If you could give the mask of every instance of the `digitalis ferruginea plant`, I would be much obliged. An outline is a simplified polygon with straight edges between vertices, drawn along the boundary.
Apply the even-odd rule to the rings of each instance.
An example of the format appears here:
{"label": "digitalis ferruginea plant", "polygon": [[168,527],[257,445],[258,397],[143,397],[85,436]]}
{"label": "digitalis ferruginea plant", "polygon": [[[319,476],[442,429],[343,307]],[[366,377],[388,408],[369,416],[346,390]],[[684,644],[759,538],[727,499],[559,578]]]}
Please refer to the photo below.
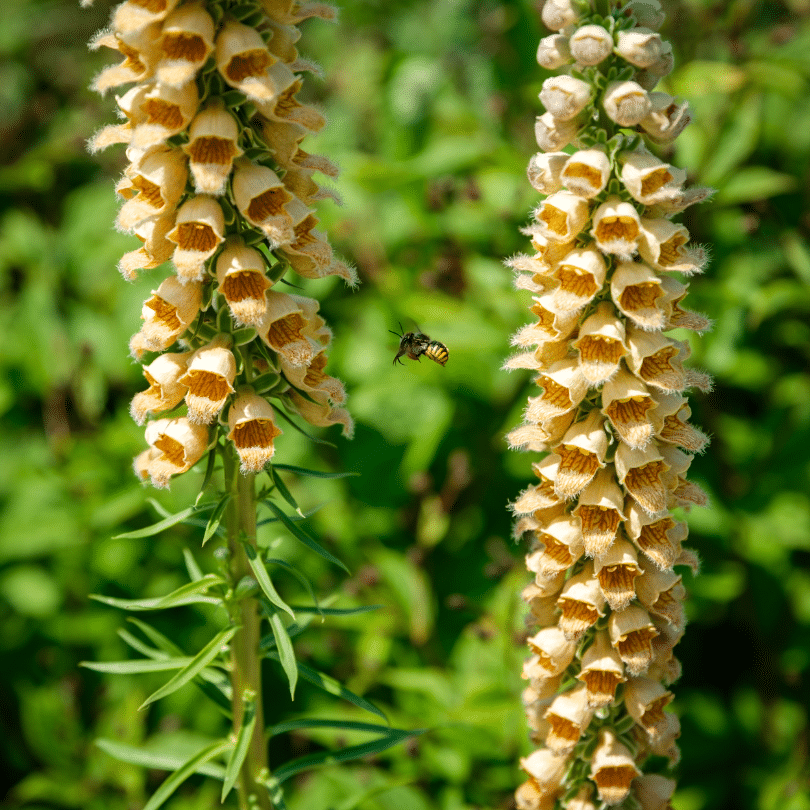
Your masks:
{"label": "digitalis ferruginea plant", "polygon": [[545,0],[541,20],[553,32],[540,41],[538,64],[560,74],[544,80],[540,98],[547,111],[538,117],[535,130],[539,150],[528,165],[528,182],[544,196],[525,231],[534,251],[509,259],[518,289],[531,291],[534,321],[517,332],[512,342],[522,350],[507,361],[506,369],[531,369],[539,391],[528,400],[523,423],[508,435],[510,447],[543,454],[533,465],[539,482],[525,489],[513,505],[516,537],[530,542],[526,564],[535,579],[522,593],[530,611],[529,659],[524,664],[524,703],[535,751],[520,761],[527,778],[515,793],[518,810],[587,810],[616,805],[643,810],[667,809],[676,784],[669,773],[678,760],[678,716],[665,710],[681,667],[673,652],[685,629],[680,565],[697,570],[697,555],[682,545],[688,531],[681,512],[708,499],[699,486],[685,477],[694,453],[702,451],[709,439],[689,421],[688,389],[709,390],[710,378],[686,366],[690,344],[671,335],[673,329],[705,331],[709,320],[681,307],[689,277],[703,270],[708,256],[674,219],[683,209],[710,196],[710,189],[685,187],[685,171],[656,156],[690,121],[689,107],[654,87],[673,68],[672,49],[657,32],[664,20],[659,0]]}

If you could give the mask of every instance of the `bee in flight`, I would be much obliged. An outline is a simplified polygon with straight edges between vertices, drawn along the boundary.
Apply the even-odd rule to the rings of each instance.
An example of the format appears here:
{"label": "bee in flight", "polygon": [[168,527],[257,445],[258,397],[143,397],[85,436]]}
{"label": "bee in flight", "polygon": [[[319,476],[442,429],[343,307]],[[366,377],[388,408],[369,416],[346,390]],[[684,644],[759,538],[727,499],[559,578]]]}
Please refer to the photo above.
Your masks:
{"label": "bee in flight", "polygon": [[389,330],[400,339],[399,348],[393,362],[403,364],[399,358],[404,355],[419,362],[421,356],[425,355],[442,366],[446,364],[450,353],[445,345],[420,332],[408,332],[402,334]]}

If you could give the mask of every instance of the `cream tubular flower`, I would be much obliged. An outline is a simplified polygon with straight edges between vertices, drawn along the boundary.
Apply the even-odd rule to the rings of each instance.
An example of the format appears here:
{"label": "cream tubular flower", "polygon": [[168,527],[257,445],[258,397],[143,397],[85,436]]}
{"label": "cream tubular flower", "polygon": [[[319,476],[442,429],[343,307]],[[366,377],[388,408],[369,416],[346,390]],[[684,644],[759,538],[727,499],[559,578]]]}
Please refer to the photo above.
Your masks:
{"label": "cream tubular flower", "polygon": [[683,250],[689,239],[689,232],[684,226],[665,219],[642,219],[639,246],[639,252],[644,260],[653,266],[664,271],[675,271],[690,275],[701,271],[706,261],[706,253],[698,249]]}
{"label": "cream tubular flower", "polygon": [[158,81],[162,84],[177,88],[182,87],[193,80],[208,58],[213,49],[214,37],[214,21],[201,2],[189,2],[182,5],[170,14],[164,22],[159,43],[160,58],[156,70]]}
{"label": "cream tubular flower", "polygon": [[561,34],[553,34],[545,37],[541,39],[538,47],[536,58],[540,66],[549,70],[553,70],[561,67],[571,61],[571,55],[568,38]]}
{"label": "cream tubular flower", "polygon": [[592,799],[593,789],[586,783],[578,792],[575,797],[570,800],[567,804],[566,810],[597,810],[597,806]]}
{"label": "cream tubular flower", "polygon": [[592,90],[591,85],[584,81],[563,75],[548,78],[543,82],[543,86],[539,96],[541,102],[549,113],[557,120],[568,121],[578,116],[590,102]]}
{"label": "cream tubular flower", "polygon": [[579,17],[571,0],[545,0],[541,13],[541,19],[545,26],[551,30],[559,31],[576,22]]}
{"label": "cream tubular flower", "polygon": [[609,118],[622,127],[635,127],[649,116],[653,109],[651,101],[646,90],[635,82],[631,81],[609,82],[602,101],[605,112]]}
{"label": "cream tubular flower", "polygon": [[140,107],[144,120],[135,124],[131,144],[138,149],[147,149],[163,143],[169,138],[183,131],[188,125],[197,111],[199,104],[199,98],[196,83],[190,82],[180,88],[158,83],[145,91]]}
{"label": "cream tubular flower", "polygon": [[588,562],[580,573],[567,580],[556,603],[561,612],[558,625],[563,632],[567,640],[576,641],[604,615],[605,598],[595,577],[593,564]]}
{"label": "cream tubular flower", "polygon": [[270,291],[266,296],[267,304],[265,315],[257,327],[260,336],[268,346],[288,363],[295,367],[307,367],[323,348],[316,335],[317,321],[324,322],[316,316],[319,304],[317,300]]}
{"label": "cream tubular flower", "polygon": [[631,605],[620,611],[615,611],[610,614],[608,621],[608,628],[611,644],[618,653],[625,665],[627,672],[633,675],[638,675],[645,671],[652,661],[653,657],[652,641],[659,634],[648,614],[642,607]]}
{"label": "cream tubular flower", "polygon": [[234,390],[233,384],[236,374],[236,361],[230,349],[232,343],[229,336],[222,335],[215,338],[207,345],[197,350],[189,364],[188,371],[179,381],[189,388],[185,397],[188,408],[188,420],[193,423],[209,425],[214,421],[223,408],[227,399]]}
{"label": "cream tubular flower", "polygon": [[593,215],[593,226],[590,232],[596,242],[598,249],[604,253],[617,255],[620,259],[627,260],[636,252],[641,234],[641,220],[634,206],[616,197],[610,197],[597,208]]}
{"label": "cream tubular flower", "polygon": [[575,413],[572,411],[557,417],[553,417],[539,422],[530,422],[510,431],[506,438],[511,449],[523,449],[535,452],[544,452],[548,451],[561,440],[564,434],[573,421]]}
{"label": "cream tubular flower", "polygon": [[342,404],[347,397],[343,383],[325,373],[324,369],[328,361],[325,351],[321,350],[305,366],[294,366],[287,361],[284,355],[280,355],[281,365],[285,375],[292,385],[304,392],[318,402],[324,403],[328,400],[336,404]]}
{"label": "cream tubular flower", "polygon": [[182,147],[189,157],[189,166],[197,193],[219,196],[225,193],[226,183],[232,169],[234,159],[240,156],[243,151],[237,144],[239,132],[237,123],[233,116],[218,102],[211,102],[196,115],[189,129],[189,143]]}
{"label": "cream tubular flower", "polygon": [[572,142],[577,134],[579,127],[575,120],[565,121],[556,119],[548,112],[536,118],[535,127],[535,137],[538,147],[544,151],[557,151],[562,149]]}
{"label": "cream tubular flower", "polygon": [[118,228],[125,231],[133,230],[138,224],[151,217],[171,214],[185,190],[187,175],[186,157],[181,150],[174,148],[154,152],[145,156],[137,168],[132,168],[121,191],[126,200],[120,210],[116,222]]}
{"label": "cream tubular flower", "polygon": [[208,443],[208,429],[203,425],[196,424],[183,417],[175,420],[163,419],[148,423],[145,433],[146,440],[154,452],[148,458],[146,470],[154,487],[167,488],[171,477],[185,472],[200,460],[206,451]]}
{"label": "cream tubular flower", "polygon": [[153,2],[144,2],[144,0],[126,0],[114,10],[112,21],[113,29],[122,34],[138,32],[151,25],[163,21],[181,0],[153,0]]}
{"label": "cream tubular flower", "polygon": [[620,311],[634,322],[640,328],[651,331],[663,329],[667,315],[664,305],[665,293],[658,277],[646,264],[639,262],[621,262],[616,268],[611,279],[611,297]]}
{"label": "cream tubular flower", "polygon": [[621,180],[633,198],[646,206],[651,206],[674,198],[682,192],[682,187],[686,179],[686,172],[661,161],[649,152],[638,150],[621,156],[622,165]]}
{"label": "cream tubular flower", "polygon": [[594,477],[599,469],[604,467],[609,440],[604,428],[604,418],[599,412],[594,410],[583,420],[572,425],[568,430],[555,450],[560,459],[555,485],[555,492],[559,497],[569,499],[579,494]]}
{"label": "cream tubular flower", "polygon": [[562,184],[570,191],[587,198],[595,197],[605,189],[610,176],[610,162],[604,151],[598,147],[586,150],[579,151],[571,155],[562,172],[561,177]]}
{"label": "cream tubular flower", "polygon": [[575,194],[563,191],[547,197],[535,212],[535,218],[538,224],[540,233],[550,241],[559,242],[568,242],[581,232],[588,220],[589,212],[587,200]]}
{"label": "cream tubular flower", "polygon": [[676,521],[669,515],[663,517],[651,516],[636,503],[630,503],[627,512],[626,532],[642,553],[660,569],[667,570],[672,568],[682,551],[681,543],[686,539],[688,532],[686,523]]}
{"label": "cream tubular flower", "polygon": [[259,328],[267,312],[267,297],[266,292],[272,285],[265,273],[266,265],[263,255],[257,249],[246,247],[238,238],[228,243],[217,258],[216,267],[216,276],[218,284],[218,291],[226,301],[235,321],[241,325]]}
{"label": "cream tubular flower", "polygon": [[540,462],[533,464],[534,471],[540,480],[539,484],[531,486],[524,490],[512,506],[513,513],[517,515],[542,514],[549,510],[557,511],[557,507],[565,502],[556,495],[554,488],[554,481],[557,475],[559,467],[559,457],[550,454]]}
{"label": "cream tubular flower", "polygon": [[148,415],[171,410],[181,403],[188,389],[180,380],[186,371],[193,352],[165,353],[160,355],[150,364],[143,367],[143,373],[149,385],[148,389],[135,395],[131,403],[130,412],[133,419],[138,425],[143,425]]}
{"label": "cream tubular flower", "polygon": [[541,589],[533,581],[521,593],[521,597],[527,605],[530,612],[525,619],[527,627],[536,625],[541,627],[553,625],[557,619],[556,595],[544,596],[540,594]]}
{"label": "cream tubular flower", "polygon": [[661,56],[662,48],[662,42],[659,34],[643,27],[636,28],[619,32],[615,49],[615,53],[634,66],[640,68],[649,68],[655,64]]}
{"label": "cream tubular flower", "polygon": [[625,329],[623,321],[616,316],[615,311],[610,302],[601,302],[596,309],[580,326],[579,335],[572,343],[579,355],[579,369],[586,380],[592,385],[597,385],[609,379],[618,371],[621,360],[628,351],[625,341]]}
{"label": "cream tubular flower", "polygon": [[141,30],[127,34],[105,30],[94,37],[89,46],[91,50],[106,47],[119,52],[124,58],[120,64],[106,67],[96,76],[91,85],[91,89],[103,95],[110,88],[133,82],[138,82],[148,79],[153,74],[158,55],[155,40],[160,28],[159,24],[155,23]]}
{"label": "cream tubular flower", "polygon": [[177,211],[174,229],[167,235],[168,239],[176,245],[172,257],[179,280],[184,283],[204,280],[206,271],[205,263],[213,255],[224,240],[225,225],[223,212],[219,204],[214,198],[200,195],[187,200]]}
{"label": "cream tubular flower", "polygon": [[642,676],[629,678],[624,687],[624,701],[629,714],[642,729],[651,737],[657,737],[666,727],[666,719],[664,713],[664,707],[674,699],[672,693],[666,690],[658,681]]}
{"label": "cream tubular flower", "polygon": [[640,805],[641,810],[669,810],[671,806],[670,802],[677,785],[676,781],[657,774],[644,774],[633,781],[633,792]]}
{"label": "cream tubular flower", "polygon": [[680,328],[687,329],[700,333],[708,330],[711,326],[711,321],[702,314],[681,308],[680,303],[688,292],[688,285],[679,282],[673,278],[667,276],[660,279],[661,285],[665,292],[666,297],[664,303],[667,307],[668,317],[664,330]]}
{"label": "cream tubular flower", "polygon": [[595,476],[580,493],[577,505],[571,512],[580,519],[585,554],[590,557],[605,554],[614,542],[619,526],[625,520],[624,511],[624,494],[616,482],[615,470],[611,464],[596,472]]}
{"label": "cream tubular flower", "polygon": [[288,394],[291,407],[306,421],[310,424],[317,427],[329,427],[335,424],[342,424],[342,435],[347,438],[352,438],[354,431],[354,423],[347,410],[341,407],[335,407],[325,403],[314,403],[300,396],[297,392],[293,391]]}
{"label": "cream tubular flower", "polygon": [[600,252],[592,246],[570,252],[555,270],[554,276],[560,284],[552,294],[551,299],[556,310],[562,312],[578,311],[592,301],[603,285],[607,272],[607,266]]}
{"label": "cream tubular flower", "polygon": [[638,564],[635,549],[630,543],[619,537],[604,554],[596,558],[594,565],[594,572],[602,592],[608,604],[612,610],[623,610],[636,595],[635,580],[641,575],[642,571]]}
{"label": "cream tubular flower", "polygon": [[142,221],[133,230],[136,237],[143,243],[142,247],[123,255],[118,266],[120,271],[125,279],[132,280],[137,276],[137,271],[141,269],[155,269],[171,257],[174,247],[167,236],[174,223],[174,215],[153,217]]}
{"label": "cream tubular flower", "polygon": [[658,392],[652,396],[657,405],[650,415],[656,436],[659,440],[676,445],[690,452],[697,453],[702,452],[709,440],[707,436],[688,421],[691,411],[686,398],[677,394],[670,394]]}
{"label": "cream tubular flower", "polygon": [[683,604],[685,593],[681,576],[676,574],[672,571],[663,571],[649,566],[650,571],[645,571],[643,576],[639,580],[637,588],[639,601],[649,612],[661,617],[678,630],[682,630],[685,625],[685,616]]}
{"label": "cream tubular flower", "polygon": [[287,244],[295,238],[293,217],[286,207],[294,200],[293,195],[285,188],[283,182],[274,171],[267,167],[243,159],[236,162],[233,178],[233,189],[234,199],[239,210],[248,222],[263,231],[267,237],[272,249],[282,244]]}
{"label": "cream tubular flower", "polygon": [[556,755],[548,749],[541,749],[534,752],[528,757],[520,759],[520,766],[531,778],[521,785],[516,796],[518,803],[518,810],[552,810],[555,801],[561,790],[561,786],[568,763],[565,757]]}
{"label": "cream tubular flower", "polygon": [[540,346],[546,343],[557,343],[568,337],[572,332],[576,324],[578,314],[576,310],[571,310],[564,312],[559,311],[555,304],[553,293],[533,298],[535,302],[530,311],[539,318],[536,323],[526,325],[516,332],[511,341],[513,345],[525,347],[532,346]]}
{"label": "cream tubular flower", "polygon": [[682,365],[682,360],[687,351],[684,345],[657,332],[648,332],[631,326],[628,330],[627,341],[629,350],[628,365],[631,371],[648,385],[666,392],[680,392],[687,387],[687,378]]}
{"label": "cream tubular flower", "polygon": [[570,156],[564,152],[547,152],[534,154],[528,165],[527,172],[529,181],[533,188],[543,194],[549,195],[561,190],[562,186],[561,174]]}
{"label": "cream tubular flower", "polygon": [[325,125],[327,119],[311,106],[302,104],[296,97],[302,86],[302,81],[294,77],[293,81],[282,90],[273,100],[257,105],[258,111],[272,123],[275,122],[298,125],[311,132],[318,133]]}
{"label": "cream tubular flower", "polygon": [[183,334],[199,312],[202,301],[202,286],[196,283],[183,284],[174,276],[169,276],[143,305],[141,318],[145,321],[140,330],[131,340],[130,347],[133,355],[137,359],[146,351],[162,351],[167,348],[179,337]]}
{"label": "cream tubular flower", "polygon": [[544,388],[543,394],[535,398],[530,397],[526,413],[527,420],[538,423],[573,411],[582,400],[587,392],[589,386],[579,371],[578,364],[573,360],[564,360],[555,364],[547,371],[538,376],[537,383]]}
{"label": "cream tubular flower", "polygon": [[528,639],[528,644],[538,658],[536,663],[538,667],[546,677],[550,677],[562,674],[572,661],[577,648],[577,643],[566,640],[564,635],[558,627],[546,627]]}
{"label": "cream tubular flower", "polygon": [[633,375],[621,369],[613,378],[605,383],[602,393],[602,413],[607,416],[622,441],[632,448],[637,449],[643,448],[653,436],[653,426],[649,413],[655,407],[655,403],[645,385]]}
{"label": "cream tubular flower", "polygon": [[585,684],[587,691],[589,705],[595,709],[607,706],[614,701],[618,685],[626,680],[624,674],[624,665],[619,655],[611,644],[607,631],[601,629],[595,635],[592,643],[585,651],[582,657],[582,667],[576,678]]}
{"label": "cream tubular flower", "polygon": [[657,443],[652,441],[644,449],[633,449],[622,441],[616,451],[615,462],[618,479],[625,489],[642,508],[650,515],[657,515],[666,509],[667,504],[664,474],[669,469],[660,452]]}
{"label": "cream tubular flower", "polygon": [[677,104],[672,96],[661,92],[653,92],[649,94],[650,112],[638,122],[653,142],[664,144],[671,143],[691,121],[691,113],[688,103]]}
{"label": "cream tubular flower", "polygon": [[565,516],[554,520],[535,533],[537,541],[543,548],[537,552],[530,554],[531,570],[542,576],[549,576],[563,572],[583,556],[584,550],[579,522],[575,517]]}
{"label": "cream tubular flower", "polygon": [[612,36],[605,28],[599,25],[590,24],[578,28],[570,38],[569,43],[570,53],[579,64],[587,66],[597,65],[612,54],[614,45]]}
{"label": "cream tubular flower", "polygon": [[545,740],[547,748],[558,755],[566,755],[570,753],[588,727],[593,716],[593,709],[589,706],[587,698],[587,690],[584,684],[580,684],[575,687],[557,696],[551,703],[544,715],[551,727]]}
{"label": "cream tubular flower", "polygon": [[275,454],[274,439],[283,433],[276,424],[274,411],[266,399],[253,393],[250,389],[238,391],[229,409],[228,416],[228,432],[227,437],[234,445],[240,460],[240,469],[244,474],[261,472]]}
{"label": "cream tubular flower", "polygon": [[590,778],[596,783],[599,798],[608,805],[616,805],[628,796],[632,781],[642,773],[636,766],[632,755],[628,748],[619,742],[613,732],[606,728],[600,732],[599,743],[592,757]]}

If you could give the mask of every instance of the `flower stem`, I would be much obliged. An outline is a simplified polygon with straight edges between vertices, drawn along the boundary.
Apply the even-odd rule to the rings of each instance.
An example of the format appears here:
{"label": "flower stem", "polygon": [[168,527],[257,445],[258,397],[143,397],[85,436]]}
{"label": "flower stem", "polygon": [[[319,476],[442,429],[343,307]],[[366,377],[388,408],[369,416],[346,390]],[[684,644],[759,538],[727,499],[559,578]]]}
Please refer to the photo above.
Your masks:
{"label": "flower stem", "polygon": [[[264,726],[259,642],[261,636],[259,604],[255,597],[248,595],[238,600],[233,618],[242,626],[231,642],[231,674],[234,733],[238,734],[242,724],[246,707],[251,700],[255,700],[256,719],[252,739],[237,782],[240,810],[272,810],[273,806],[266,789],[259,778],[268,774],[266,743],[264,737]],[[243,543],[256,544],[255,474],[241,475],[232,456],[227,450],[223,453],[226,484],[232,494],[227,511],[227,524],[231,566],[231,581],[235,590],[243,578],[252,574]]]}

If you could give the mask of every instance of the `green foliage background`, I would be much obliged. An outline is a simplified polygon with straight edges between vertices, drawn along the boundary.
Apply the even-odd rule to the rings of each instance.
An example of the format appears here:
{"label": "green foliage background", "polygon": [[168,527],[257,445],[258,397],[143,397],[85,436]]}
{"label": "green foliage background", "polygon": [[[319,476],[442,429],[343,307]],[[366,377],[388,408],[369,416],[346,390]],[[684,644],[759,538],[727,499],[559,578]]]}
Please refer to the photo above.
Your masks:
{"label": "green foliage background", "polygon": [[[279,441],[278,461],[361,472],[360,478],[290,485],[305,509],[322,505],[309,524],[355,573],[346,581],[267,527],[262,540],[305,568],[323,594],[335,592],[338,606],[383,604],[378,612],[315,624],[297,643],[298,656],[381,705],[400,728],[433,727],[432,732],[358,765],[327,767],[301,778],[290,795],[290,810],[453,810],[510,807],[518,756],[529,751],[519,699],[522,619],[519,591],[527,579],[505,506],[531,478],[529,455],[507,454],[502,434],[516,423],[531,385],[523,375],[500,372],[511,332],[528,320],[526,293],[514,293],[501,258],[528,248],[517,230],[538,200],[525,178],[543,73],[533,58],[542,27],[533,4],[520,0],[345,0],[339,26],[307,22],[300,50],[324,64],[326,79],[310,81],[309,93],[328,113],[331,125],[305,147],[339,161],[344,208],[323,204],[322,219],[339,251],[357,263],[364,284],[354,294],[331,280],[306,284],[306,294],[319,297],[336,334],[329,371],[347,381],[358,436],[332,450],[309,444],[289,429]],[[0,351],[3,440],[0,444],[0,688],[5,806],[42,810],[138,808],[163,775],[115,762],[91,743],[96,736],[190,751],[219,732],[218,717],[188,688],[138,714],[136,709],[160,677],[113,678],[77,668],[78,661],[123,659],[129,654],[116,633],[125,617],[86,595],[155,596],[182,584],[182,547],[198,548],[202,530],[184,526],[159,539],[115,540],[110,536],[155,522],[152,497],[171,512],[189,505],[201,478],[192,472],[161,494],[139,487],[128,466],[143,440],[126,409],[144,380],[126,352],[143,301],[164,271],[125,284],[114,265],[135,240],[115,233],[113,182],[125,165],[121,149],[91,159],[82,142],[113,117],[112,103],[85,90],[105,55],[87,53],[83,42],[107,21],[105,5],[82,11],[69,0],[20,0],[4,5],[0,42]],[[693,105],[695,122],[678,141],[673,161],[719,191],[714,203],[689,210],[686,223],[696,240],[710,244],[714,259],[706,275],[693,281],[689,303],[715,320],[714,332],[693,342],[693,361],[716,376],[715,392],[694,397],[695,422],[713,433],[713,443],[691,472],[711,494],[712,506],[690,515],[691,541],[703,559],[703,574],[688,584],[690,628],[679,649],[685,673],[676,686],[683,758],[674,808],[809,809],[807,711],[810,704],[810,262],[808,204],[810,141],[810,6],[806,0],[666,3],[678,67],[666,84]],[[301,686],[293,706],[281,672],[266,669],[269,722],[320,711],[336,718],[357,718],[355,709]],[[392,368],[398,320],[446,343],[452,356],[445,370],[428,362]],[[192,651],[206,640],[203,614],[183,608],[159,625]],[[355,738],[281,736],[271,749],[274,762]],[[167,806],[179,810],[218,807],[215,784],[193,779]],[[292,579],[278,585],[292,599],[301,598]]]}

